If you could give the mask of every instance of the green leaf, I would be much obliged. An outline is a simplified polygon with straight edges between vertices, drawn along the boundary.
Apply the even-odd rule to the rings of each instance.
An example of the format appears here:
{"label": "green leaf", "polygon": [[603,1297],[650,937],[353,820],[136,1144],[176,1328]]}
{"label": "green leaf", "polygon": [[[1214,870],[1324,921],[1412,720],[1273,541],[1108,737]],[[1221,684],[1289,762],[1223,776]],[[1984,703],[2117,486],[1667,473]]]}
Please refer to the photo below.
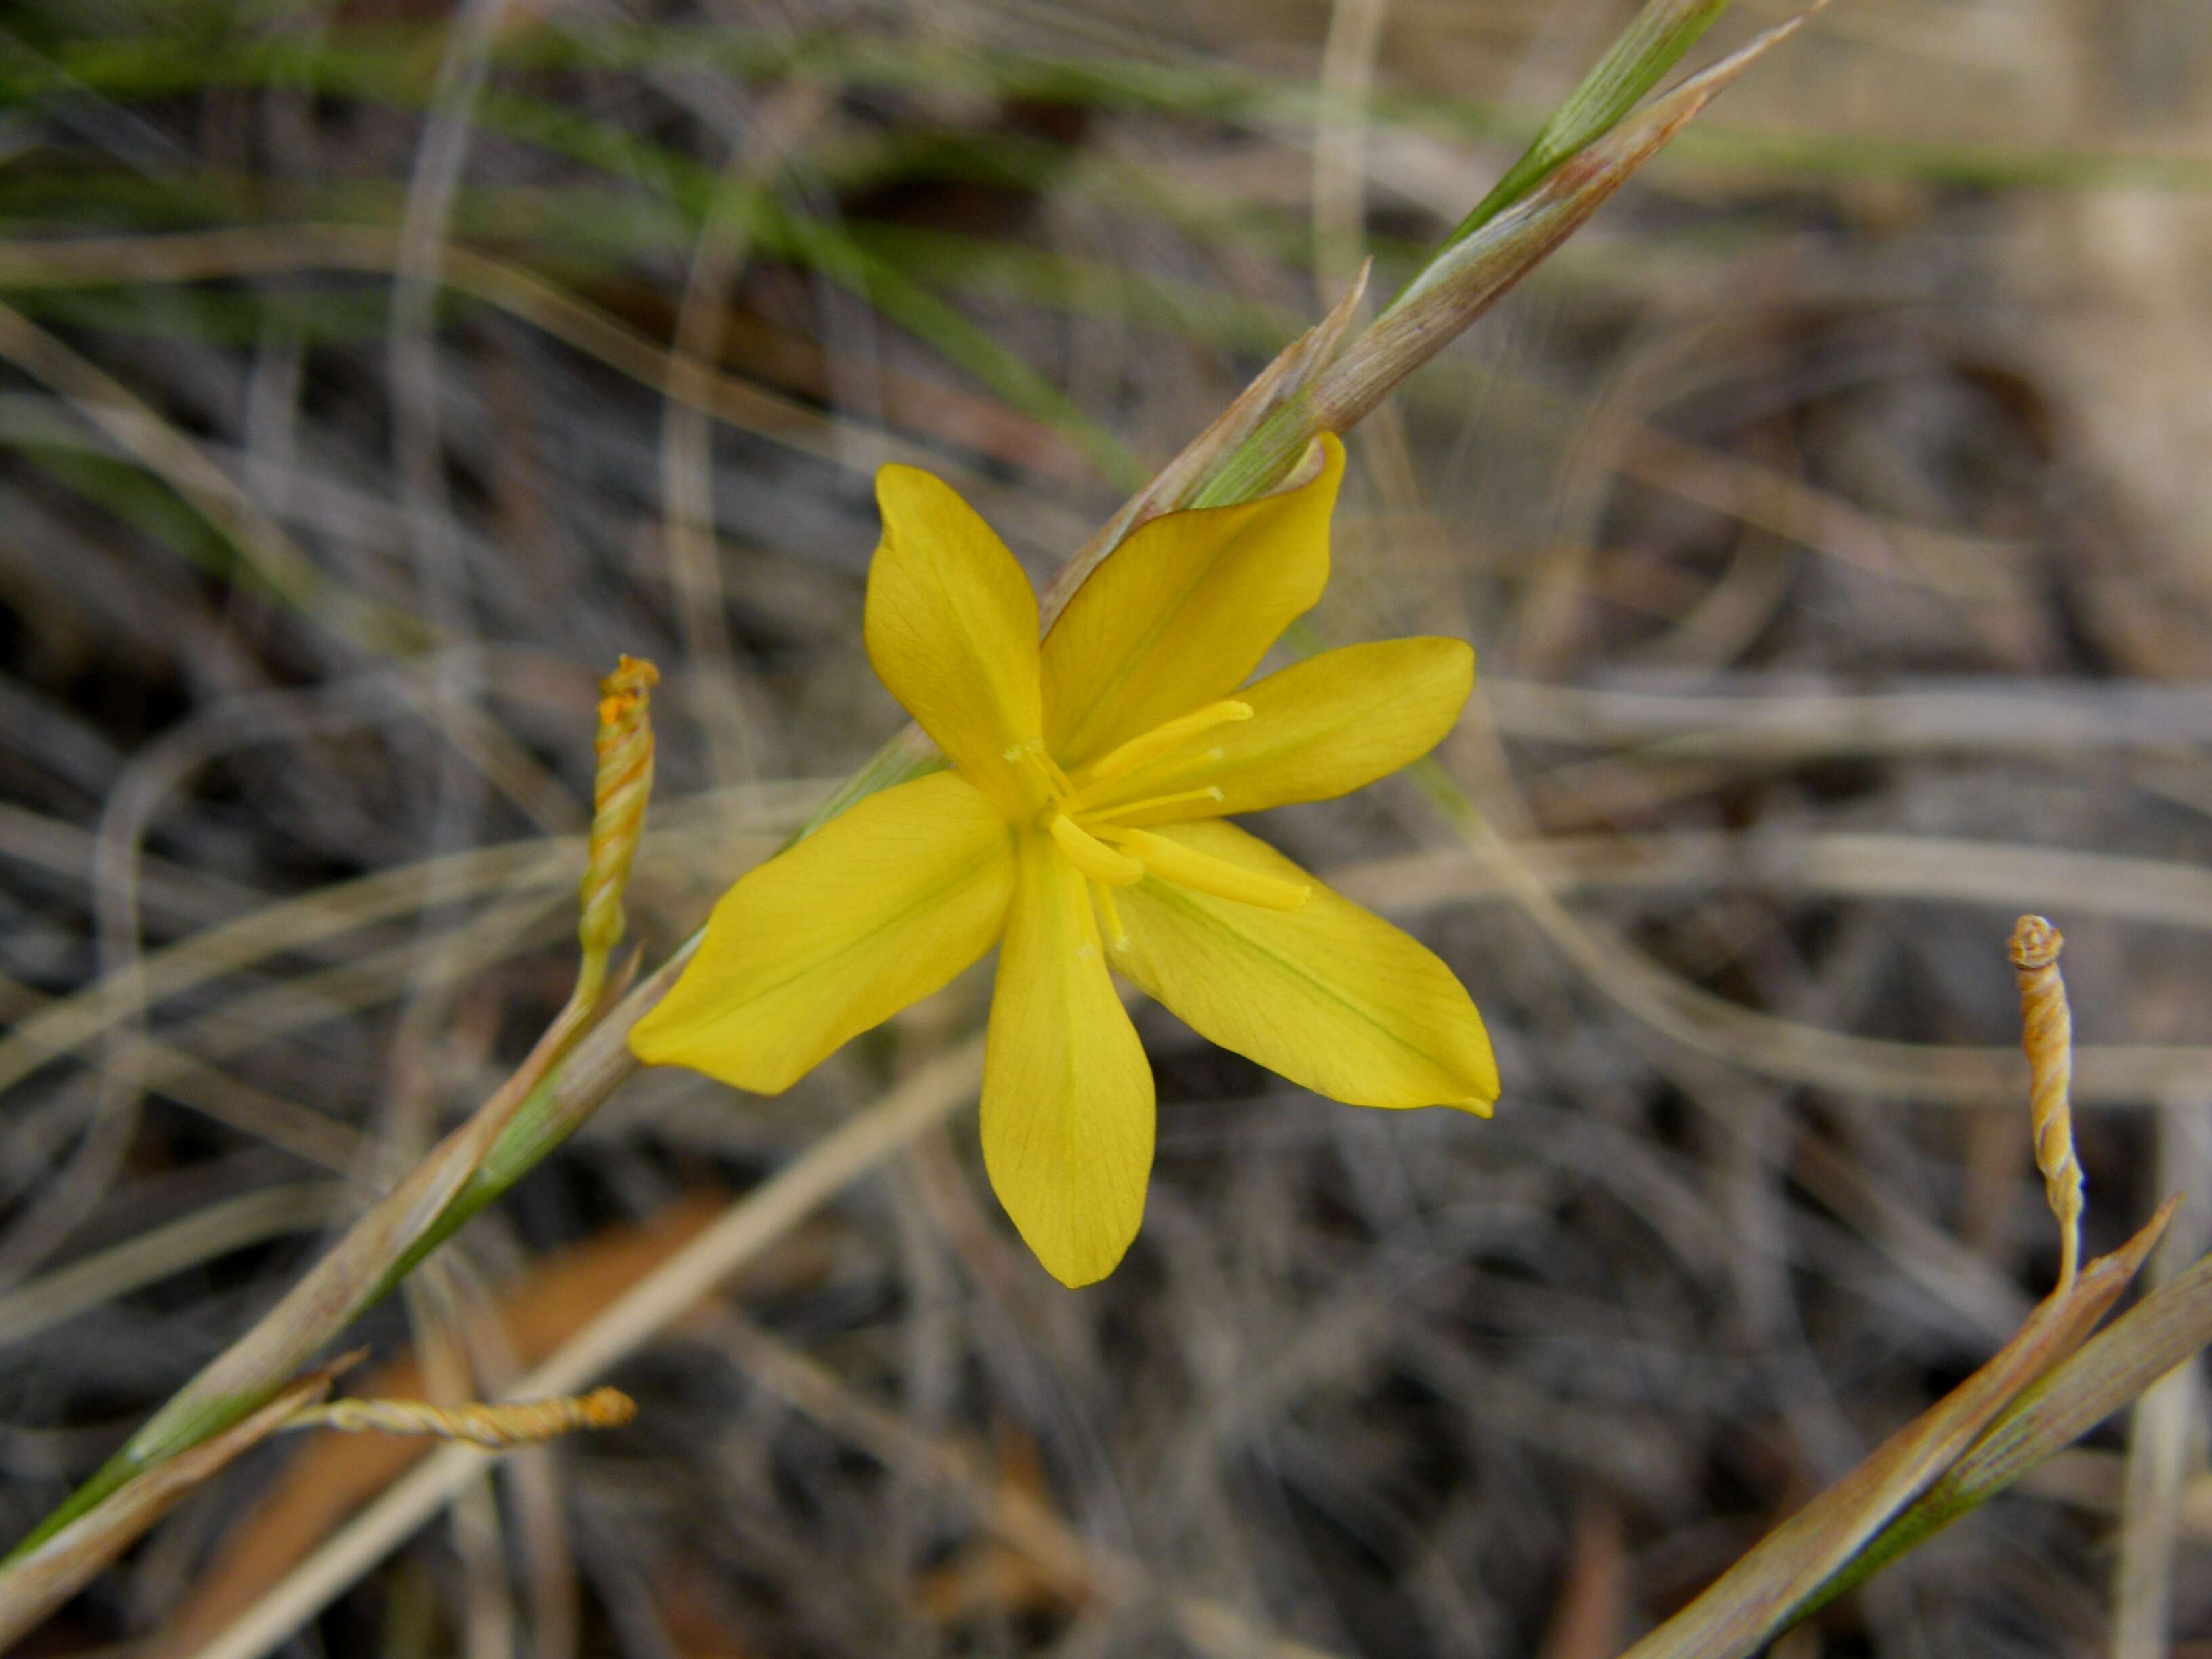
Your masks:
{"label": "green leaf", "polygon": [[1729,0],[1648,0],[1639,13],[1569,97],[1558,106],[1534,139],[1506,173],[1443,240],[1439,253],[1469,235],[1520,198],[1558,166],[1615,127],[1727,9]]}

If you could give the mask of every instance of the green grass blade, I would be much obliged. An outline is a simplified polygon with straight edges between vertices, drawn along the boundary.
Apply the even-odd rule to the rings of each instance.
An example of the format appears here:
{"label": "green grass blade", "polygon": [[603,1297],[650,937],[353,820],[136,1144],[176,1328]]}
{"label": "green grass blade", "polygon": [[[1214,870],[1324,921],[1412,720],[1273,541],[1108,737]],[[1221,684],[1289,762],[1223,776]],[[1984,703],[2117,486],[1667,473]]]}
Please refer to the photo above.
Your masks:
{"label": "green grass blade", "polygon": [[1596,65],[1547,121],[1533,142],[1495,185],[1443,240],[1439,253],[1473,234],[1522,197],[1562,163],[1617,125],[1727,9],[1729,0],[1649,0]]}

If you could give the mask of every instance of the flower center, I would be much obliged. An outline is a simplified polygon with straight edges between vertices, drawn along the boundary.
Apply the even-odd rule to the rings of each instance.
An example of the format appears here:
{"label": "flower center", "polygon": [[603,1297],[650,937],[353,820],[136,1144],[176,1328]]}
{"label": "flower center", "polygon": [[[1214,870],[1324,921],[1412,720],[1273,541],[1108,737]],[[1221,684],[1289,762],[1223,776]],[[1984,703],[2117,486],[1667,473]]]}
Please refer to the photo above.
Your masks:
{"label": "flower center", "polygon": [[1038,740],[1006,751],[1006,761],[1027,769],[1042,800],[1034,821],[1090,884],[1108,938],[1117,951],[1129,944],[1113,892],[1152,877],[1233,902],[1288,912],[1302,906],[1311,891],[1308,885],[1249,870],[1155,832],[1119,822],[1159,809],[1224,799],[1221,787],[1208,783],[1112,805],[1101,805],[1115,784],[1156,762],[1182,757],[1182,778],[1223,758],[1219,747],[1193,756],[1188,751],[1219,726],[1253,719],[1251,705],[1226,699],[1171,720],[1125,742],[1072,774],[1063,771]]}

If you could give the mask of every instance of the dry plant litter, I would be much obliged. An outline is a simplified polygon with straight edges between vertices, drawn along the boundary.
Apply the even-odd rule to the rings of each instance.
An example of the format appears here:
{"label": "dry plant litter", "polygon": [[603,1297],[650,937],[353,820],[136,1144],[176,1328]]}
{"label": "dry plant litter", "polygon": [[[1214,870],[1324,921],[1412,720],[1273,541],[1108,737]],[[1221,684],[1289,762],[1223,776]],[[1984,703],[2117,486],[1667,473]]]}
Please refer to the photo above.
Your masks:
{"label": "dry plant litter", "polygon": [[[1616,1652],[1796,1513],[1739,1641],[2038,1467],[2037,1486],[1894,1563],[1789,1638],[1794,1652],[2163,1652],[2209,1640],[2201,1366],[2144,1402],[2125,1441],[2051,1457],[2195,1354],[2206,1330],[2204,930],[2202,489],[2206,62],[2182,8],[1831,7],[1686,131],[1710,76],[1601,137],[1722,9],[1339,4],[1307,15],[997,7],[602,15],[532,9],[27,11],[5,35],[10,166],[0,177],[6,679],[0,1251],[8,1533],[24,1535],[135,1430],[149,1455],[29,1557],[89,1586],[31,1640],[58,1652],[186,1628],[195,1582],[235,1560],[282,1460],[252,1446],[328,1383],[307,1366],[341,1329],[416,1355],[434,1412],[623,1382],[641,1420],[553,1458],[436,1452],[191,1640],[201,1653],[429,1646],[496,1652]],[[1470,981],[1499,1041],[1506,1103],[1475,1138],[1428,1114],[1357,1127],[1146,1015],[1164,1104],[1161,1170],[1136,1255],[1107,1290],[1070,1302],[1009,1248],[962,1124],[980,1060],[964,981],[775,1103],[631,1079],[603,988],[621,886],[658,965],[721,884],[851,792],[919,761],[855,653],[866,473],[896,458],[948,475],[1066,587],[1151,512],[1262,486],[1323,426],[1362,420],[1322,641],[1418,625],[1479,646],[1478,703],[1430,770],[1358,809],[1283,814],[1286,845],[1424,935]],[[737,1191],[718,1219],[636,1257],[562,1335],[502,1334],[539,1275],[623,1229]],[[2017,956],[2028,1048],[2072,1071],[2011,1058],[1993,917],[2032,903],[2066,920],[2090,1043],[2062,1042],[2056,969]],[[2074,1271],[2084,1163],[2098,1246],[2183,1188],[2161,1289],[2092,1337],[2149,1237]],[[645,839],[635,672],[604,708],[599,788],[585,758],[595,677],[625,650],[661,663],[659,801]],[[1558,249],[1451,356],[1416,303],[1367,324],[1352,273],[1376,258],[1370,313],[1440,243],[1431,276],[1463,314]],[[1445,228],[1591,61],[1489,239]],[[2040,1169],[2061,1219],[2060,1291],[2021,1191]],[[1679,130],[1674,147],[1583,235],[1564,239]],[[586,970],[561,1013],[580,869]],[[102,1578],[91,1571],[171,1504],[168,1522]]]}

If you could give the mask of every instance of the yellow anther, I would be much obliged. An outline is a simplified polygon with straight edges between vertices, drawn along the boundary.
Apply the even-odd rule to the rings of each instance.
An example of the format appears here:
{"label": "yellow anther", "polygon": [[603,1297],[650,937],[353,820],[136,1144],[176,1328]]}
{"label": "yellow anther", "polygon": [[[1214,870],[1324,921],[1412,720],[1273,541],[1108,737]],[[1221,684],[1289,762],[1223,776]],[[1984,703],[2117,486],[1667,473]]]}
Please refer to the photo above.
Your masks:
{"label": "yellow anther", "polygon": [[1188,740],[1221,725],[1250,720],[1254,712],[1250,705],[1231,699],[1211,704],[1155,727],[1115,747],[1083,769],[1086,789],[1113,781],[1165,755]]}
{"label": "yellow anther", "polygon": [[1225,798],[1222,789],[1215,786],[1207,787],[1149,798],[1127,805],[1085,813],[1085,817],[1091,822],[1109,823],[1155,810],[1170,808],[1196,802],[1221,803]]}
{"label": "yellow anther", "polygon": [[1279,911],[1293,911],[1303,906],[1312,891],[1309,885],[1251,871],[1149,831],[1130,829],[1117,832],[1115,841],[1151,873],[1170,882],[1231,901]]}
{"label": "yellow anther", "polygon": [[1055,814],[1048,823],[1048,831],[1061,852],[1081,874],[1107,885],[1130,885],[1144,878],[1146,866],[1137,860],[1116,851],[1091,836],[1065,815]]}

